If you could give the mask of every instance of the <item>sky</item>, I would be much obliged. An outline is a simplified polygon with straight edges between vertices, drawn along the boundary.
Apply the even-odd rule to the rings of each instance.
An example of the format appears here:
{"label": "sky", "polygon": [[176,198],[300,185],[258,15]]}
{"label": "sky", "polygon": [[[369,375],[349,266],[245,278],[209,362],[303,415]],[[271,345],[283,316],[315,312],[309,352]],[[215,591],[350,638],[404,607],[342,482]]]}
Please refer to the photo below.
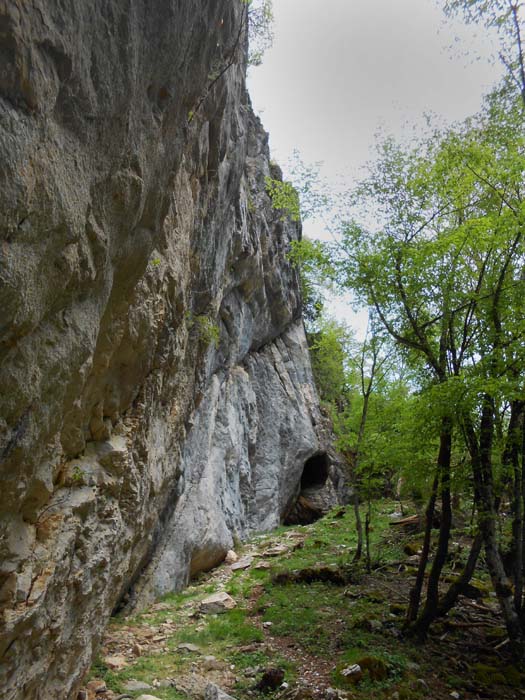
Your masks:
{"label": "sky", "polygon": [[[482,96],[501,76],[501,68],[497,61],[490,62],[489,56],[497,54],[497,39],[481,27],[466,26],[458,21],[446,20],[437,0],[273,0],[274,18],[274,43],[265,55],[261,66],[250,69],[249,86],[253,104],[270,136],[271,156],[285,168],[295,148],[306,164],[322,161],[321,174],[335,188],[350,188],[365,163],[372,157],[375,136],[379,131],[407,139],[424,128],[425,114],[432,113],[447,123],[462,119],[479,110]],[[347,299],[331,304],[333,314],[347,320],[363,336],[366,314],[352,315]],[[303,232],[312,237],[323,237],[322,223],[306,221]]]}

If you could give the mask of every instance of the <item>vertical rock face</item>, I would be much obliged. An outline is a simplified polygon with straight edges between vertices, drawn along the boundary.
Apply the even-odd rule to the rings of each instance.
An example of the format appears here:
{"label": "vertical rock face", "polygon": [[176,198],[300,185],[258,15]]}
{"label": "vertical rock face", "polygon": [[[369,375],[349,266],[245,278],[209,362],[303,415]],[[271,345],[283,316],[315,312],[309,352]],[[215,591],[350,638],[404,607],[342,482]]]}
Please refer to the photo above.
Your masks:
{"label": "vertical rock face", "polygon": [[236,537],[278,524],[296,497],[305,461],[321,449],[315,425],[319,417],[300,314],[297,278],[287,259],[290,241],[299,235],[295,226],[281,221],[265,194],[265,176],[271,175],[266,134],[252,112],[245,88],[245,3],[240,0],[33,0],[5,0],[0,3],[0,357],[0,696],[5,700],[29,700],[73,697],[111,612],[123,599],[134,605],[185,584],[192,573],[217,564]]}

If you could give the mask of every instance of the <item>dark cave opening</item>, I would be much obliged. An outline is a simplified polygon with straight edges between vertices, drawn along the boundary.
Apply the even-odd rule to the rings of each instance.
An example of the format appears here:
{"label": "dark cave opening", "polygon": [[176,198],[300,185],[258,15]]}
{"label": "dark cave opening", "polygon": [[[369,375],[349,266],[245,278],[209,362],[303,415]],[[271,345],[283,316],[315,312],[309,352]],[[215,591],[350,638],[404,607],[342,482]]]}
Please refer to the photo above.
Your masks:
{"label": "dark cave opening", "polygon": [[303,473],[301,479],[301,491],[305,489],[323,486],[327,482],[329,471],[329,460],[326,453],[318,453],[307,459],[304,465]]}

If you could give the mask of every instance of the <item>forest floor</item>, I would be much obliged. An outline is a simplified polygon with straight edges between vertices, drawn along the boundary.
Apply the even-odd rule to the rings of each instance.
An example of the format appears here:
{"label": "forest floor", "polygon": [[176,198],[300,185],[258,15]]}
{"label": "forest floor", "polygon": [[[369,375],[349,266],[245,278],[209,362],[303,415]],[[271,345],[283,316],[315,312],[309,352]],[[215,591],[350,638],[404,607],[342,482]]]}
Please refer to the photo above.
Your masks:
{"label": "forest floor", "polygon": [[[397,504],[383,501],[374,508],[371,533],[372,573],[351,564],[356,542],[352,509],[337,509],[315,524],[284,529],[256,537],[238,550],[239,561],[231,565],[225,564],[202,576],[181,593],[169,595],[138,616],[112,619],[97,662],[93,667],[84,697],[103,700],[144,695],[165,700],[203,697],[207,683],[213,683],[237,699],[306,700],[369,700],[466,699],[484,698],[497,699],[525,698],[525,672],[512,663],[497,605],[482,567],[475,575],[471,591],[446,618],[433,625],[425,645],[404,637],[402,627],[409,591],[414,579],[422,536],[403,533],[391,525]],[[443,585],[450,584],[468,553],[469,536],[456,529]],[[232,598],[214,605],[229,608],[220,613],[206,612],[213,604],[205,601],[215,593],[227,593]]]}

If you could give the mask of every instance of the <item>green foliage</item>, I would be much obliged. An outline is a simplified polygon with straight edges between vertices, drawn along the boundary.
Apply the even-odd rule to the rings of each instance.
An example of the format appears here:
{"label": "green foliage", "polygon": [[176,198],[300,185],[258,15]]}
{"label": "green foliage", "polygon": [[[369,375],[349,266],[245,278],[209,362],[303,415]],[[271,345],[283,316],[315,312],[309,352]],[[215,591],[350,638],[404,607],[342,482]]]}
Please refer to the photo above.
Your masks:
{"label": "green foliage", "polygon": [[445,0],[445,12],[450,15],[460,14],[468,22],[480,24],[488,29],[495,28],[500,36],[500,46],[499,57],[506,69],[508,78],[521,94],[523,103],[525,107],[525,57],[524,51],[525,45],[525,7],[520,0]]}
{"label": "green foliage", "polygon": [[79,486],[84,485],[86,476],[84,471],[79,465],[75,465],[71,476],[71,480],[73,485]]}
{"label": "green foliage", "polygon": [[272,0],[240,0],[246,5],[248,5],[248,36],[249,42],[248,61],[248,65],[252,66],[256,66],[261,64],[264,53],[270,48],[273,42],[273,4]]}
{"label": "green foliage", "polygon": [[327,189],[325,182],[320,178],[320,162],[308,164],[303,161],[298,151],[294,150],[291,158],[286,166],[286,170],[289,174],[290,179],[297,193],[300,204],[300,214],[302,220],[318,217],[326,212],[333,204],[333,198]]}
{"label": "green foliage", "polygon": [[[451,129],[437,130],[428,138],[407,149],[388,138],[378,145],[378,158],[350,198],[355,206],[342,230],[341,243],[334,245],[305,241],[293,245],[291,257],[301,271],[315,372],[322,398],[330,403],[340,449],[350,456],[362,487],[372,494],[393,485],[399,475],[409,479],[408,489],[426,492],[437,452],[437,438],[443,416],[453,416],[456,424],[451,477],[456,488],[468,488],[470,463],[460,426],[463,415],[471,415],[477,423],[484,397],[491,396],[498,408],[501,426],[493,444],[495,471],[501,470],[509,403],[524,395],[524,380],[520,368],[525,366],[525,289],[524,204],[525,154],[524,121],[519,96],[506,89],[489,95],[480,114]],[[355,300],[372,309],[376,319],[373,339],[386,332],[396,344],[395,365],[404,371],[386,371],[365,400],[365,388],[370,387],[372,347],[344,348],[335,328],[322,319],[323,288],[327,281],[353,293]],[[360,224],[357,215],[361,210],[376,217],[374,226]]]}
{"label": "green foliage", "polygon": [[288,217],[295,222],[300,221],[300,206],[298,193],[290,182],[274,179],[268,176],[265,179],[266,191],[271,199],[273,208],[281,212],[283,221]]}
{"label": "green foliage", "polygon": [[194,330],[197,334],[200,340],[207,346],[213,344],[215,348],[218,348],[220,339],[220,329],[218,324],[210,317],[204,314],[193,316],[190,312],[186,314],[186,321],[189,330]]}
{"label": "green foliage", "polygon": [[[427,381],[465,373],[487,377],[487,366],[493,367],[493,339],[490,333],[480,335],[480,328],[491,324],[494,295],[498,294],[502,319],[512,337],[518,337],[516,305],[523,290],[519,278],[523,208],[521,185],[524,167],[522,125],[516,106],[512,112],[504,112],[491,102],[478,119],[467,122],[463,128],[435,134],[429,141],[406,151],[389,140],[382,144],[379,160],[359,189],[359,196],[378,211],[378,229],[368,230],[353,221],[343,232],[344,255],[339,257],[340,282],[352,287],[364,303],[374,307],[384,326],[405,351],[413,363],[423,360],[428,371]],[[506,255],[512,250],[512,260]]]}
{"label": "green foliage", "polygon": [[[492,497],[481,490],[478,449],[482,439],[491,447],[484,452],[485,468],[497,494],[513,479],[521,478],[517,460],[512,471],[508,457],[510,406],[524,397],[525,335],[525,227],[525,143],[524,118],[519,95],[506,89],[489,95],[480,114],[453,128],[435,131],[431,136],[407,149],[388,138],[378,145],[378,160],[370,165],[369,173],[351,197],[356,206],[343,229],[340,245],[328,248],[339,286],[351,290],[357,300],[372,310],[377,320],[395,343],[397,356],[410,371],[408,382],[393,383],[390,375],[372,385],[370,369],[363,371],[366,352],[362,350],[361,389],[348,392],[344,410],[333,412],[339,447],[349,456],[360,493],[369,497],[393,488],[399,475],[405,478],[405,493],[413,493],[420,504],[434,477],[444,425],[453,425],[452,455],[445,477],[455,492],[475,498],[480,521],[494,524],[498,516],[491,509]],[[358,221],[359,211],[367,212],[367,226]]]}
{"label": "green foliage", "polygon": [[[283,212],[283,218],[287,216],[293,221],[298,221],[319,216],[327,210],[332,199],[327,192],[325,184],[321,181],[319,173],[320,163],[316,163],[308,165],[303,162],[297,150],[294,150],[293,155],[286,168],[290,175],[290,181],[282,181],[280,177],[275,178],[271,177],[266,177],[266,190],[271,198],[274,208]],[[272,169],[279,168],[274,163]]]}
{"label": "green foliage", "polygon": [[[402,477],[405,481],[407,494],[415,489],[427,491],[430,471],[435,459],[437,426],[428,420],[428,411],[422,411],[421,398],[412,394],[409,385],[403,381],[394,379],[380,384],[370,398],[366,424],[360,447],[360,457],[358,465],[354,465],[354,476],[362,496],[374,497],[394,493],[398,479]],[[343,412],[333,415],[338,447],[345,454],[356,453],[363,408],[363,395],[354,387],[348,406]]]}
{"label": "green foliage", "polygon": [[355,345],[352,332],[348,329],[333,320],[321,317],[317,325],[317,330],[310,332],[308,338],[314,377],[321,400],[340,406],[344,403],[348,390],[348,372],[347,363]]}
{"label": "green foliage", "polygon": [[299,269],[303,306],[303,316],[310,331],[314,331],[323,311],[324,301],[324,294],[329,287],[334,274],[334,269],[326,247],[322,242],[304,237],[301,241],[292,241],[289,259]]}

